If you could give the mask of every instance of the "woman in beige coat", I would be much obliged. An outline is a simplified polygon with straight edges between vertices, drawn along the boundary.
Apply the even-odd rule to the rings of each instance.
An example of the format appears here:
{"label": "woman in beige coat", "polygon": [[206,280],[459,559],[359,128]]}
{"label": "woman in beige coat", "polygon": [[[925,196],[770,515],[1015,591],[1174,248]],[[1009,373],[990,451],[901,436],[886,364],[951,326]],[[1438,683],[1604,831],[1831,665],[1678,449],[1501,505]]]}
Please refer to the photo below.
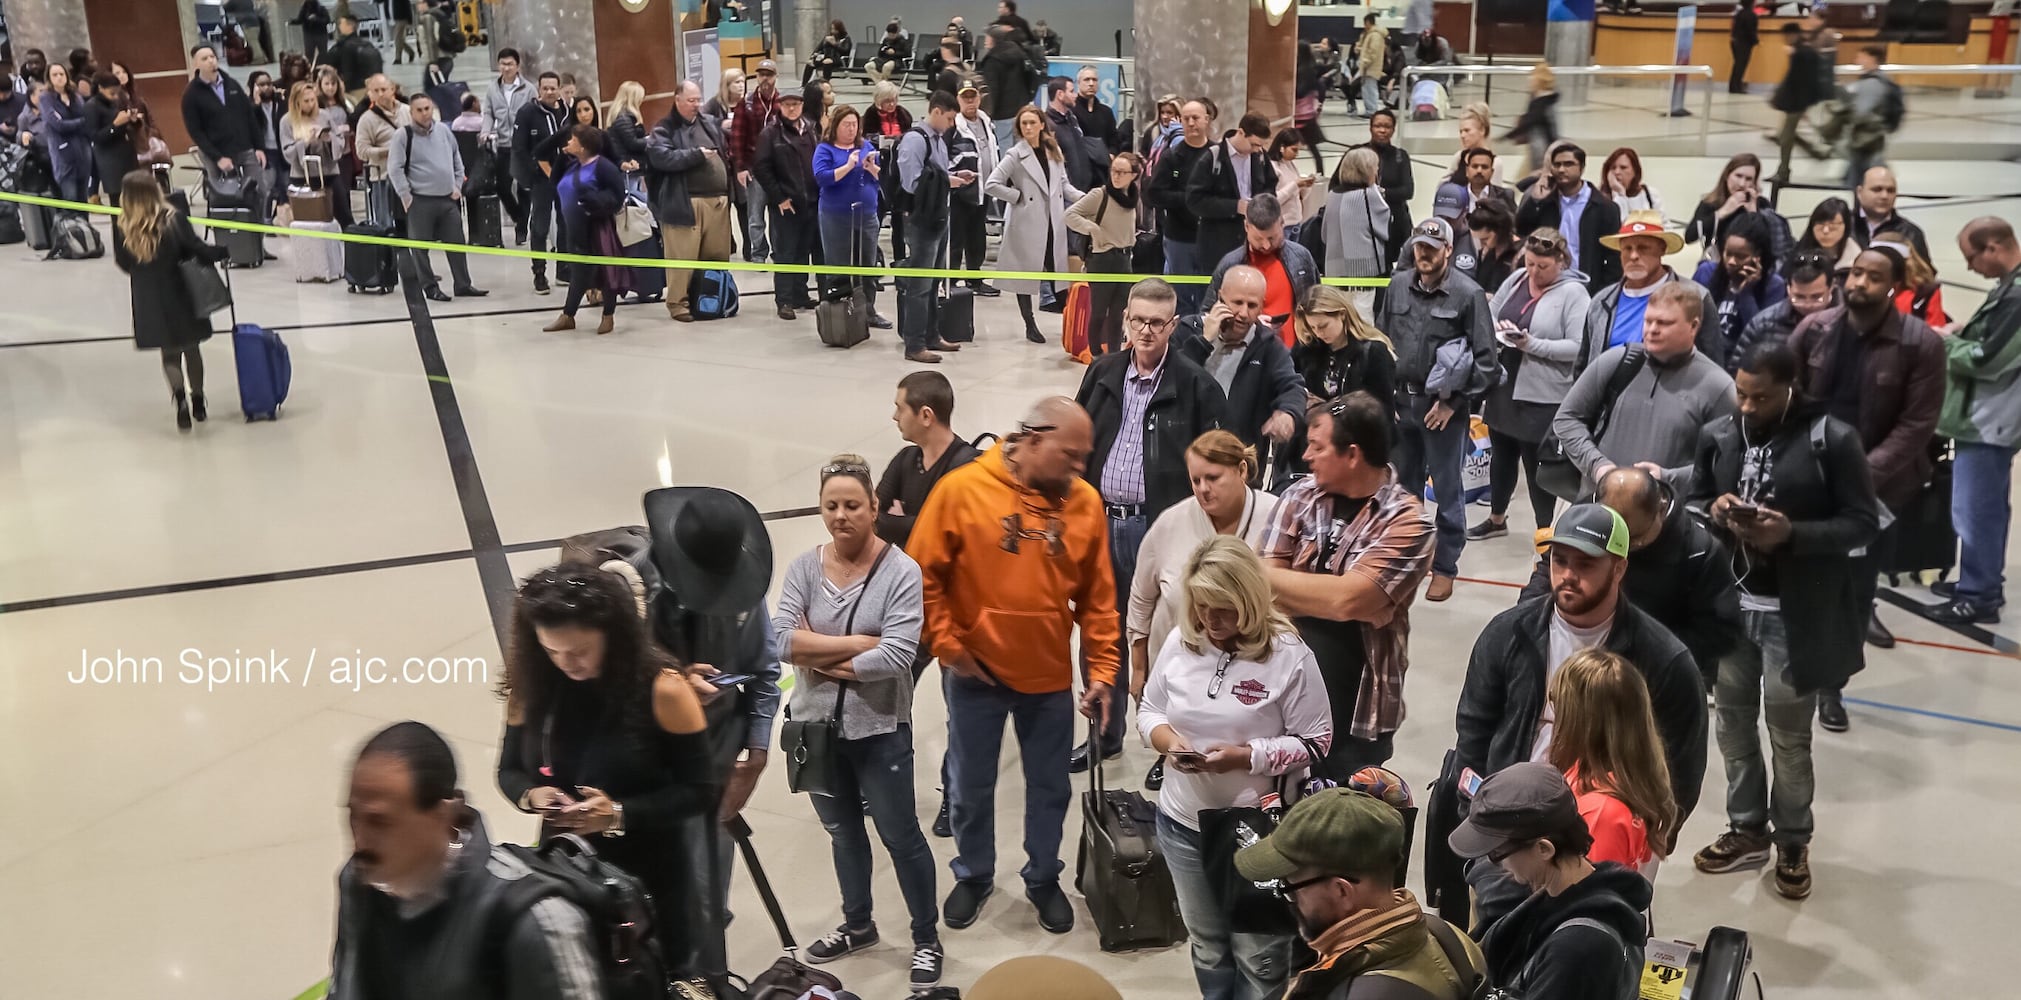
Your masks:
{"label": "woman in beige coat", "polygon": [[[1136,154],[1125,150],[1111,160],[1108,182],[1103,188],[1085,193],[1068,211],[1065,220],[1068,229],[1091,237],[1091,254],[1086,263],[1089,273],[1130,274],[1136,235],[1135,218],[1143,160]],[[1130,284],[1122,281],[1090,282],[1089,347],[1094,356],[1120,349],[1124,343],[1122,319]]]}

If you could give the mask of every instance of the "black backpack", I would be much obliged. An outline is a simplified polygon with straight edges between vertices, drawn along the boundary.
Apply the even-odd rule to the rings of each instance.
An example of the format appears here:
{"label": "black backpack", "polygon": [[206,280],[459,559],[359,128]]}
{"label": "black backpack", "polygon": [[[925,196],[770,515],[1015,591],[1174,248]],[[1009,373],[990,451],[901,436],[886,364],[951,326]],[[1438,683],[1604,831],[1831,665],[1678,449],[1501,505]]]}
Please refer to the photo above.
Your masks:
{"label": "black backpack", "polygon": [[493,911],[489,939],[502,945],[509,937],[512,922],[538,902],[553,896],[565,899],[584,912],[606,997],[612,1000],[664,1000],[668,995],[667,975],[655,933],[656,910],[638,878],[599,857],[587,840],[574,834],[550,838],[537,847],[509,844],[497,845],[533,870],[507,890]]}
{"label": "black backpack", "polygon": [[453,17],[438,17],[438,48],[445,54],[453,55],[462,53],[467,48],[467,39]]}
{"label": "black backpack", "polygon": [[[943,211],[949,206],[951,189],[949,173],[932,161],[932,146],[937,139],[925,125],[916,125],[911,132],[921,136],[926,144],[921,170],[915,182],[915,191],[906,192],[901,184],[893,184],[892,200],[895,210],[910,214],[916,206],[924,205]],[[887,170],[895,177],[898,173],[896,147]],[[945,136],[939,140],[945,145]]]}

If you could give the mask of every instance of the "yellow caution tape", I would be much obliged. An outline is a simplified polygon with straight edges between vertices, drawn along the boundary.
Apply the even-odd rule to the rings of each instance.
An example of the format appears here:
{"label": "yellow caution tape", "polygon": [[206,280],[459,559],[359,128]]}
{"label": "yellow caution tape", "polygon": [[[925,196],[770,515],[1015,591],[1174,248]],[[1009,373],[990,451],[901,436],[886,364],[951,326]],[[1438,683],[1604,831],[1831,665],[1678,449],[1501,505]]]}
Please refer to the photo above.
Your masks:
{"label": "yellow caution tape", "polygon": [[[427,241],[301,229],[193,216],[188,221],[210,228],[251,232],[278,237],[321,239],[367,245],[601,266],[665,269],[745,271],[789,274],[968,280],[987,278],[1028,281],[1133,283],[1148,277],[1159,277],[1173,284],[1210,284],[1211,275],[1147,275],[1120,273],[1014,271],[815,265],[613,257]],[[118,208],[17,193],[0,192],[0,202],[12,202],[78,212],[119,215]],[[1334,286],[1377,288],[1387,286],[1388,278],[1322,278],[1320,283]]]}

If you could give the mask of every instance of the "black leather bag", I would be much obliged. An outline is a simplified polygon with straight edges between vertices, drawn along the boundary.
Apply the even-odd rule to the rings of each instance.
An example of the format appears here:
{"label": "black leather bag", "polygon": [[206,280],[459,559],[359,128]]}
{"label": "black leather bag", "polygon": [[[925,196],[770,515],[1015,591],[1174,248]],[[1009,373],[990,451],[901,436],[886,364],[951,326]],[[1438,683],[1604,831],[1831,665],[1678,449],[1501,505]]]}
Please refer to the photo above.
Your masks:
{"label": "black leather bag", "polygon": [[817,986],[839,994],[844,984],[833,974],[813,968],[797,959],[797,945],[775,893],[763,869],[751,839],[751,829],[740,815],[726,825],[739,847],[756,888],[779,935],[785,954],[739,992],[751,1000],[799,1000]]}
{"label": "black leather bag", "polygon": [[[1076,861],[1076,887],[1085,897],[1097,928],[1101,950],[1111,952],[1168,947],[1188,938],[1165,857],[1158,851],[1154,834],[1157,808],[1137,792],[1105,790],[1101,766],[1090,767],[1091,789],[1082,795],[1084,825]],[[1100,734],[1091,728],[1091,746],[1099,744]]]}
{"label": "black leather bag", "polygon": [[217,312],[229,308],[233,303],[231,292],[216,268],[199,257],[189,256],[179,261],[178,268],[181,279],[189,293],[192,305],[196,314],[207,319]]}
{"label": "black leather bag", "polygon": [[[790,791],[811,794],[835,794],[840,766],[839,745],[842,739],[842,719],[849,683],[844,681],[839,684],[835,705],[830,717],[824,720],[792,720],[789,705],[786,721],[781,728],[781,748],[787,759],[787,778]],[[864,596],[892,547],[887,544],[870,566],[847,613],[842,635],[853,635],[853,623]]]}
{"label": "black leather bag", "polygon": [[1271,892],[1242,877],[1234,866],[1234,854],[1244,845],[1267,836],[1274,830],[1275,821],[1261,809],[1252,807],[1201,810],[1199,814],[1202,861],[1206,876],[1219,893],[1219,908],[1227,917],[1230,930],[1239,933],[1294,933],[1298,930],[1291,910]]}

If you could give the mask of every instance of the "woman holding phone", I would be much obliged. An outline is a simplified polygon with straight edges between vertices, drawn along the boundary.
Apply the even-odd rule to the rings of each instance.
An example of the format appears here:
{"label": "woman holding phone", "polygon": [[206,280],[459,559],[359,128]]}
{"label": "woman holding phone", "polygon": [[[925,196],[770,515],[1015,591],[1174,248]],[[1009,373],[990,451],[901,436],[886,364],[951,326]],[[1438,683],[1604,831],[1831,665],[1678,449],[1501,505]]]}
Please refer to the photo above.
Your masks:
{"label": "woman holding phone", "polygon": [[1275,609],[1260,559],[1240,537],[1218,535],[1205,541],[1188,559],[1179,589],[1184,598],[1173,638],[1164,645],[1138,711],[1140,731],[1171,763],[1159,800],[1156,836],[1169,865],[1179,908],[1189,932],[1194,972],[1204,1000],[1269,997],[1280,992],[1290,970],[1291,931],[1247,926],[1210,870],[1225,870],[1230,843],[1208,843],[1202,833],[1204,814],[1225,808],[1258,806],[1285,774],[1305,769],[1330,748],[1333,732],[1327,692],[1314,657],[1288,619]]}
{"label": "woman holding phone", "polygon": [[1488,394],[1484,416],[1490,430],[1490,516],[1466,531],[1470,541],[1507,535],[1506,516],[1514,495],[1519,468],[1529,485],[1528,494],[1538,532],[1553,525],[1556,498],[1536,482],[1539,451],[1555,414],[1578,374],[1578,362],[1585,335],[1589,297],[1585,274],[1572,268],[1568,240],[1555,228],[1540,227],[1523,240],[1523,265],[1490,294],[1490,308],[1505,376]]}
{"label": "woman holding phone", "polygon": [[872,856],[864,819],[867,811],[891,857],[911,918],[911,988],[917,993],[939,985],[942,963],[935,861],[916,814],[911,718],[914,657],[923,620],[921,571],[913,559],[875,534],[879,504],[868,463],[856,454],[835,455],[820,471],[819,510],[831,541],[802,554],[787,568],[772,622],[775,646],[797,674],[787,716],[802,723],[830,719],[839,727],[832,789],[809,795],[814,809],[829,835],[842,896],[843,924],[806,947],[807,960],[820,965],[875,945],[880,937],[872,915]]}
{"label": "woman holding phone", "polygon": [[623,564],[568,561],[528,577],[516,597],[506,673],[500,692],[506,702],[506,721],[497,774],[499,789],[519,810],[540,816],[542,841],[562,833],[589,838],[600,856],[638,877],[653,898],[659,944],[667,967],[678,972],[692,965],[695,879],[684,867],[683,821],[713,813],[718,802],[702,705],[676,663],[647,638],[634,574]]}
{"label": "woman holding phone", "polygon": [[1701,243],[1708,259],[1718,255],[1727,223],[1735,214],[1759,212],[1763,202],[1759,188],[1761,165],[1759,158],[1751,153],[1740,153],[1731,158],[1723,169],[1715,186],[1699,201],[1685,231],[1686,243]]}

